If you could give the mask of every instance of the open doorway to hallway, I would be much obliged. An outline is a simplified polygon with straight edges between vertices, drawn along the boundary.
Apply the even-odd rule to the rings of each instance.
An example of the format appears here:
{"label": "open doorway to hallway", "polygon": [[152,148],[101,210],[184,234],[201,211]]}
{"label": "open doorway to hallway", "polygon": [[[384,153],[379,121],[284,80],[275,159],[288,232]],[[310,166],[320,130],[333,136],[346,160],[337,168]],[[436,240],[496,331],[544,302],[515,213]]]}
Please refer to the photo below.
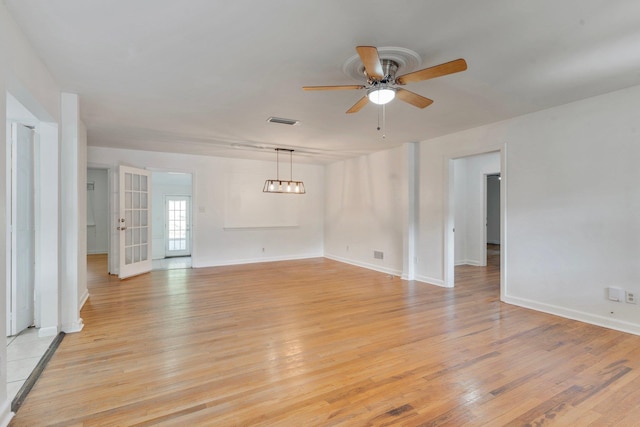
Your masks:
{"label": "open doorway to hallway", "polygon": [[489,152],[449,160],[450,183],[449,188],[449,215],[450,221],[447,226],[449,248],[444,266],[449,274],[447,284],[453,286],[469,275],[484,274],[479,271],[484,268],[497,269],[496,289],[500,290],[500,271],[501,215],[502,209],[500,201],[501,182],[500,178],[501,160],[500,152]]}
{"label": "open doorway to hallway", "polygon": [[192,240],[192,177],[191,173],[165,172],[159,172],[153,171],[152,176],[152,270],[159,270],[191,268]]}
{"label": "open doorway to hallway", "polygon": [[[488,265],[491,257],[497,257],[497,261],[499,266],[500,245],[501,241],[500,224],[500,218],[501,214],[500,209],[500,191],[501,177],[499,173],[496,174],[486,174],[486,190],[485,194],[486,206],[486,242],[487,246],[486,253],[486,264]],[[495,263],[495,259],[492,259]]]}
{"label": "open doorway to hallway", "polygon": [[[192,233],[191,218],[192,177],[190,173],[155,171],[151,172],[151,234],[152,270],[191,268],[191,237]],[[93,258],[100,258],[107,272],[117,275],[117,257],[113,245],[117,245],[117,222],[119,217],[117,185],[111,181],[115,179],[107,167],[88,167],[87,174],[87,254],[90,262]]]}

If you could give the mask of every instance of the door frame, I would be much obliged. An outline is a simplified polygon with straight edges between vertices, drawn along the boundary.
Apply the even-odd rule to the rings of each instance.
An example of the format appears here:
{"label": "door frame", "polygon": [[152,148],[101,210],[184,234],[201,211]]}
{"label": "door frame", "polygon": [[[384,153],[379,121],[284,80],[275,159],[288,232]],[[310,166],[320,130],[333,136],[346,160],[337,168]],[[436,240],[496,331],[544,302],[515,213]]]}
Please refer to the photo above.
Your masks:
{"label": "door frame", "polygon": [[[114,211],[114,207],[118,207],[115,198],[117,195],[114,189],[113,167],[109,165],[94,163],[87,163],[86,167],[87,171],[90,169],[105,170],[107,173],[107,208],[109,213],[107,221],[108,232],[107,241],[107,274],[113,274],[117,275],[117,267],[114,263],[114,260],[117,265],[117,255],[113,253],[114,245],[117,245],[117,233],[113,232],[117,228],[116,222],[120,212]],[[86,249],[87,242],[85,242],[85,253],[87,252]]]}
{"label": "door frame", "polygon": [[[485,217],[485,225],[483,228],[483,239],[484,243],[483,254],[482,259],[484,263],[483,264],[485,267],[487,264],[487,255],[488,233],[489,215],[488,217],[489,199],[489,178],[493,176],[498,178],[501,188],[501,172],[495,172],[493,173],[485,173],[483,177],[484,181],[483,186],[483,204],[484,202],[483,210]],[[498,215],[500,215],[500,208],[498,211]]]}
{"label": "door frame", "polygon": [[468,157],[495,152],[499,152],[500,158],[500,173],[501,177],[500,196],[500,297],[503,301],[508,289],[507,260],[508,253],[507,236],[508,215],[507,208],[507,148],[506,143],[478,149],[473,149],[443,155],[444,183],[444,194],[443,237],[443,286],[448,287],[454,287],[455,279],[455,240],[454,231],[455,223],[454,212],[454,178],[453,161],[460,158]]}
{"label": "door frame", "polygon": [[[197,176],[195,170],[181,169],[165,168],[148,166],[144,168],[154,173],[162,173],[183,175],[182,174],[190,175],[191,179],[190,193],[189,195],[191,199],[191,245],[190,256],[192,259],[192,265],[195,269],[197,265],[193,265],[193,260],[196,259],[198,234],[193,231],[198,229],[197,224],[198,215],[195,214],[195,210],[197,205],[197,195],[195,190],[197,182]],[[152,204],[156,202],[156,199],[162,197],[162,204],[164,207],[164,197],[160,196],[156,197],[154,193],[152,196]],[[205,207],[197,207],[197,214],[205,214]],[[162,259],[165,257],[164,242],[163,238],[163,257],[158,259]],[[158,191],[156,186],[154,191]],[[152,176],[152,183],[153,181],[153,174]]]}

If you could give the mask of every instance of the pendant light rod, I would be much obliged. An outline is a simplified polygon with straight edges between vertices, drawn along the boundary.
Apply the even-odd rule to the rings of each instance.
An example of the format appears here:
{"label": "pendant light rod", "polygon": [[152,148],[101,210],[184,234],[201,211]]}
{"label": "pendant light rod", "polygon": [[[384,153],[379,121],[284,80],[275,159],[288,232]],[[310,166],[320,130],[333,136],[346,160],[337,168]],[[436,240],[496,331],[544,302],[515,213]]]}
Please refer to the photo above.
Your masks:
{"label": "pendant light rod", "polygon": [[[294,181],[292,173],[292,159],[293,149],[275,148],[276,152],[276,172],[277,178],[274,180],[266,180],[263,188],[263,192],[274,193],[305,194],[306,193],[303,181]],[[280,151],[290,152],[290,175],[289,180],[281,180],[279,176],[279,155]]]}

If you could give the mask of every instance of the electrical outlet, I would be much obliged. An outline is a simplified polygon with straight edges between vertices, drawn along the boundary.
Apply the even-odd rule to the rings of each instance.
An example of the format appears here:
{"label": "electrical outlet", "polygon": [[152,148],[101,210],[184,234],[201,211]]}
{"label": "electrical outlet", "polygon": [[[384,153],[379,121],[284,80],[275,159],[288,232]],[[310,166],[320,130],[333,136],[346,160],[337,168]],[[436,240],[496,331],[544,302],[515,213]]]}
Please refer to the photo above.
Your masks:
{"label": "electrical outlet", "polygon": [[626,291],[625,298],[626,303],[635,304],[639,303],[638,302],[638,297],[636,293],[634,292]]}

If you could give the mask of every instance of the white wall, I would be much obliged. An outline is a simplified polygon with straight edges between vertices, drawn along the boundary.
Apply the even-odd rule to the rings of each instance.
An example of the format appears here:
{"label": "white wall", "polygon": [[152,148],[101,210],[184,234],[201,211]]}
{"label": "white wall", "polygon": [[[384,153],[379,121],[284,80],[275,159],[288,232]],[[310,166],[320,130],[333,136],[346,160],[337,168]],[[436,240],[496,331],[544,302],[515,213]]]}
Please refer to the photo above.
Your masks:
{"label": "white wall", "polygon": [[[323,240],[322,205],[324,192],[323,167],[318,165],[294,164],[295,177],[305,182],[307,195],[262,194],[264,179],[271,178],[275,169],[274,162],[163,153],[93,147],[88,147],[88,162],[111,165],[115,169],[118,164],[151,169],[191,173],[193,177],[193,227],[192,266],[199,267],[323,256]],[[294,200],[297,207],[294,213],[296,225],[287,227],[260,227],[232,228],[228,226],[226,205],[229,199],[227,182],[230,176],[243,176],[255,180],[255,193],[244,192],[242,201],[250,203],[267,197],[270,203],[277,206]],[[265,218],[265,224],[269,223],[270,218]]]}
{"label": "white wall", "polygon": [[87,191],[87,252],[90,254],[105,254],[108,252],[109,222],[109,212],[108,199],[109,195],[108,180],[108,173],[106,169],[93,169],[91,168],[87,170],[87,183],[94,183],[94,191]]}
{"label": "white wall", "polygon": [[466,177],[467,171],[467,158],[453,160],[452,165],[454,170],[453,175],[453,199],[454,221],[453,225],[455,229],[454,238],[455,265],[466,264],[467,250],[466,246],[467,240],[467,211],[466,207],[467,199],[467,189],[468,181]]}
{"label": "white wall", "polygon": [[486,264],[486,250],[485,227],[486,214],[485,201],[485,182],[487,174],[500,172],[500,153],[494,152],[457,159],[453,161],[454,169],[454,179],[455,251],[455,261],[456,265],[464,264],[480,266]]}
{"label": "white wall", "polygon": [[165,196],[192,196],[192,176],[189,174],[171,174],[164,172],[152,172],[152,259],[161,259],[165,258],[166,211]]}
{"label": "white wall", "polygon": [[640,288],[638,261],[640,257],[640,194],[636,186],[640,180],[638,130],[640,119],[640,86],[423,142],[420,151],[420,213],[417,274],[436,283],[444,280],[443,248],[446,207],[445,188],[448,159],[506,147],[502,173],[503,199],[507,214],[505,219],[505,252],[506,274],[503,278],[503,299],[508,302],[640,334],[640,305],[609,302],[605,296],[605,286],[617,286],[638,292]]}
{"label": "white wall", "polygon": [[[51,122],[40,127],[41,141],[47,143],[47,148],[53,148],[49,160],[58,158],[57,144],[58,140],[57,123],[60,117],[60,92],[57,85],[14,22],[5,6],[4,2],[0,2],[0,78],[0,116],[6,117],[6,93],[9,92],[42,122]],[[6,339],[3,335],[0,339],[0,425],[5,425],[11,417],[9,400],[6,395]],[[43,314],[43,320],[47,320],[51,315],[58,316],[57,303],[58,264],[51,262],[53,257],[57,260],[58,251],[54,250],[45,260],[50,268],[46,272],[55,291],[47,301],[54,306],[51,311]],[[6,224],[5,210],[6,196],[6,150],[0,150],[0,188],[2,192],[0,196],[0,223]],[[52,225],[50,244],[57,248],[58,240],[58,226],[57,179],[54,183],[54,190],[47,195],[54,199],[44,198],[47,202],[52,201],[50,208],[56,211],[50,216],[54,221]],[[0,330],[6,330],[6,281],[0,291]],[[0,120],[0,135],[6,135],[6,120]],[[6,241],[6,227],[0,227],[0,242]],[[5,262],[0,262],[0,277],[6,277],[6,269]],[[0,245],[0,260],[6,260],[5,245]],[[54,170],[58,171],[58,163],[54,159]]]}
{"label": "white wall", "polygon": [[[406,147],[400,147],[365,156],[333,163],[326,166],[325,183],[326,192],[325,201],[325,256],[345,262],[399,275],[403,274],[404,234],[407,211],[408,175],[407,170]],[[382,251],[385,256],[382,260],[374,258],[374,251]]]}

